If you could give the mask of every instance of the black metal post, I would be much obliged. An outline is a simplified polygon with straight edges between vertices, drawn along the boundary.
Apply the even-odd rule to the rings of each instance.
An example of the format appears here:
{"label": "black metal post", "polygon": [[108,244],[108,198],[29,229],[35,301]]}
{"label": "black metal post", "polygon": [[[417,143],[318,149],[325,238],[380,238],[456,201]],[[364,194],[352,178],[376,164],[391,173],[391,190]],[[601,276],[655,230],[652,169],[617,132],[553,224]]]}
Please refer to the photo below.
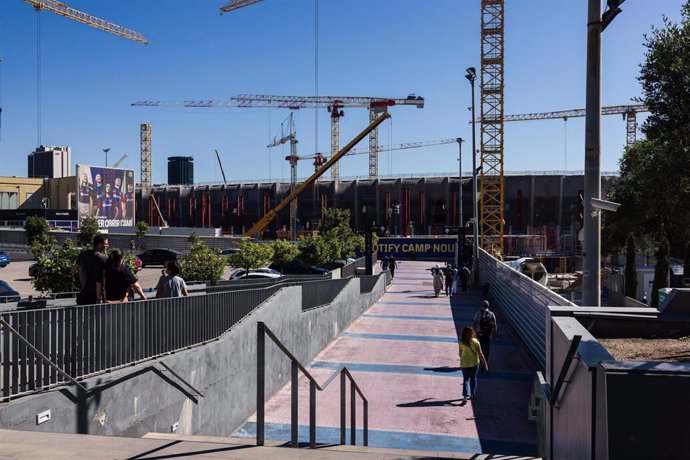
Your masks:
{"label": "black metal post", "polygon": [[355,388],[352,382],[350,382],[350,386],[351,410],[351,445],[356,445],[356,395]]}
{"label": "black metal post", "polygon": [[265,326],[263,322],[258,322],[257,325],[257,414],[256,437],[256,442],[257,446],[263,446],[265,437],[265,356]]}
{"label": "black metal post", "polygon": [[298,371],[299,369],[296,361],[292,361],[291,366],[291,443],[292,447],[299,447],[298,440]]}
{"label": "black metal post", "polygon": [[368,446],[368,401],[364,400],[363,403],[363,444],[364,446]]}
{"label": "black metal post", "polygon": [[463,198],[462,175],[462,166],[461,162],[462,156],[462,142],[465,141],[461,138],[457,138],[456,141],[458,142],[459,150],[458,156],[459,170],[459,184],[458,189],[459,193],[458,204],[459,211],[458,224],[459,228],[463,226],[463,208],[462,204]]}
{"label": "black metal post", "polygon": [[346,443],[346,377],[345,373],[341,369],[340,378],[340,444],[343,445]]}
{"label": "black metal post", "polygon": [[309,427],[309,440],[310,448],[316,448],[316,384],[314,381],[310,381],[310,404]]}

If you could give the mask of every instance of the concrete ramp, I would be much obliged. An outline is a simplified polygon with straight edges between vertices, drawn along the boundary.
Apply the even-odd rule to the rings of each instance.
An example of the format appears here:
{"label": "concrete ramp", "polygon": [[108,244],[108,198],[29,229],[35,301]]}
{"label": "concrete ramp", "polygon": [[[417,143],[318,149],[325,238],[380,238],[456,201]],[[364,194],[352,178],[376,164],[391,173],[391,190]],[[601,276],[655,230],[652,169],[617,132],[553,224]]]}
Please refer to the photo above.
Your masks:
{"label": "concrete ramp", "polygon": [[[400,262],[388,292],[311,362],[308,368],[319,381],[324,381],[342,364],[346,365],[369,401],[369,447],[524,456],[536,455],[536,425],[527,420],[529,398],[535,369],[508,327],[498,318],[499,338],[492,343],[489,373],[480,371],[477,401],[461,404],[462,376],[458,366],[458,336],[463,326],[469,325],[482,300],[479,293],[472,292],[450,297],[435,297],[429,283],[431,262]],[[340,392],[338,381],[317,396],[317,443],[339,443]],[[286,385],[266,403],[266,439],[287,442],[290,438],[290,386]],[[300,377],[299,398],[299,442],[308,442],[309,388],[307,379]],[[254,414],[233,436],[253,438],[256,428]],[[357,401],[357,443],[362,443],[362,405]],[[350,415],[348,402],[348,429]]]}

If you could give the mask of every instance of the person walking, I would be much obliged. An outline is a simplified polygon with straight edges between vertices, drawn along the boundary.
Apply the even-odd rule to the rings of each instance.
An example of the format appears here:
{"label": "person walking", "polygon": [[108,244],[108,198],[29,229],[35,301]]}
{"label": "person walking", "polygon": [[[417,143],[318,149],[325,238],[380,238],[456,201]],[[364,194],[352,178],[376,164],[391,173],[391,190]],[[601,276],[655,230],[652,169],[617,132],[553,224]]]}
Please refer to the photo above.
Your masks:
{"label": "person walking", "polygon": [[488,363],[490,352],[490,341],[496,339],[497,329],[497,323],[495,315],[490,309],[490,303],[485,299],[482,303],[482,310],[477,312],[474,316],[473,324],[473,328],[476,332],[483,353]]}
{"label": "person walking", "polygon": [[383,272],[389,268],[389,261],[388,256],[384,255],[381,260],[381,268]]}
{"label": "person walking", "polygon": [[453,268],[451,264],[447,263],[445,268],[443,270],[444,275],[445,279],[445,292],[446,296],[450,296],[452,287],[453,275]]}
{"label": "person walking", "polygon": [[72,273],[79,276],[80,290],[76,299],[78,305],[89,305],[99,303],[103,300],[102,291],[97,291],[97,283],[100,279],[107,260],[105,252],[109,244],[108,240],[103,234],[96,234],[92,241],[92,249],[88,249],[81,252],[72,268]]}
{"label": "person walking", "polygon": [[129,268],[123,265],[123,254],[117,250],[113,250],[109,256],[102,274],[102,279],[97,282],[97,292],[103,292],[102,295],[106,303],[112,303],[127,302],[134,299],[128,295],[131,288],[143,299],[147,299],[136,277]]}
{"label": "person walking", "polygon": [[391,271],[391,278],[394,278],[395,269],[397,268],[397,262],[393,255],[388,258],[390,273]]}
{"label": "person walking", "polygon": [[164,275],[160,277],[156,287],[156,298],[188,296],[188,291],[184,280],[179,276],[180,270],[179,262],[175,260],[166,262],[164,273]]}
{"label": "person walking", "polygon": [[480,361],[486,371],[488,371],[488,364],[481,350],[481,347],[475,335],[474,329],[469,326],[465,326],[462,331],[459,346],[460,367],[463,374],[463,388],[462,395],[463,397],[462,404],[464,404],[469,400],[473,400],[477,398],[477,376],[478,368]]}
{"label": "person walking", "polygon": [[459,274],[462,291],[463,293],[467,292],[468,285],[471,275],[470,270],[464,265],[463,265],[460,270]]}

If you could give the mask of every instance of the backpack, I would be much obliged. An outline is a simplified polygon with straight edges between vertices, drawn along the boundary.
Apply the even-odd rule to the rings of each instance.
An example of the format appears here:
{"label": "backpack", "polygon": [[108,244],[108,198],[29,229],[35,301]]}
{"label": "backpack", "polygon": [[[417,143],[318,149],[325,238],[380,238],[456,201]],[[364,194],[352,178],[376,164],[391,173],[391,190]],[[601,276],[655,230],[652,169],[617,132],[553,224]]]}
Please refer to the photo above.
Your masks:
{"label": "backpack", "polygon": [[494,317],[492,313],[488,310],[483,310],[480,317],[479,324],[479,330],[480,334],[489,334],[493,331],[494,323]]}

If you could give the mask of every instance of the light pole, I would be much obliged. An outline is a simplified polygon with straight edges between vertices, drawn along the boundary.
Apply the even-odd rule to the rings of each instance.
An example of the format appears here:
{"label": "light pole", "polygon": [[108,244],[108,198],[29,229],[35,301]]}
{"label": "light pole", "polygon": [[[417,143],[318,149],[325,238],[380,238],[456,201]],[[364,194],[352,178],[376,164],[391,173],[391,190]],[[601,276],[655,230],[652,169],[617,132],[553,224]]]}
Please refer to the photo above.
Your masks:
{"label": "light pole", "polygon": [[472,104],[471,108],[472,118],[472,134],[473,170],[472,174],[473,180],[473,216],[475,220],[475,226],[473,242],[473,257],[472,266],[474,287],[478,289],[478,233],[479,217],[478,212],[477,189],[476,141],[476,128],[475,105],[475,89],[476,69],[473,67],[467,67],[465,78],[470,82],[471,86]]}
{"label": "light pole", "polygon": [[105,154],[105,167],[109,166],[108,165],[108,153],[110,150],[110,148],[104,148],[103,151]]}
{"label": "light pole", "polygon": [[462,175],[462,166],[461,162],[462,156],[462,143],[465,141],[461,138],[457,138],[456,141],[458,143],[459,147],[458,161],[459,167],[459,187],[458,185],[459,193],[459,202],[458,206],[459,210],[459,215],[458,226],[461,227],[463,226],[463,211],[462,202],[463,198]]}
{"label": "light pole", "polygon": [[617,14],[621,13],[620,5],[625,0],[607,0],[608,8],[601,17],[601,0],[589,0],[588,5],[586,82],[585,157],[584,212],[583,231],[584,235],[583,250],[583,263],[582,304],[586,306],[600,306],[601,281],[600,277],[601,231],[601,214],[592,207],[592,199],[601,199],[600,155],[601,119],[601,33]]}

